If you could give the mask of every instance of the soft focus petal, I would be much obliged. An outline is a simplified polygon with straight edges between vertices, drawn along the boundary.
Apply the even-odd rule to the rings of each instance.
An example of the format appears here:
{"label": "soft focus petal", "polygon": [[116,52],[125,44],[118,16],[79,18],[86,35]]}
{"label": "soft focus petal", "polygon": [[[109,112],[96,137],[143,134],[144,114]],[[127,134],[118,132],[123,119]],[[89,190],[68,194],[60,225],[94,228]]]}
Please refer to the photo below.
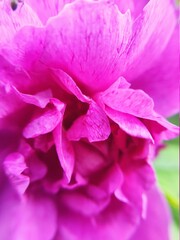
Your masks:
{"label": "soft focus petal", "polygon": [[133,88],[140,89],[144,90],[150,96],[153,98],[155,105],[155,110],[159,113],[166,117],[168,117],[178,112],[179,108],[179,81],[180,77],[179,64],[179,36],[178,38],[179,33],[179,29],[177,26],[166,48],[159,59],[155,62],[151,68],[133,81],[132,86]]}
{"label": "soft focus petal", "polygon": [[16,235],[15,240],[25,239],[28,240],[52,240],[56,232],[57,226],[57,218],[56,209],[54,204],[51,200],[44,196],[42,197],[38,197],[34,198],[28,197],[20,206],[20,210],[18,214],[19,216],[19,222],[16,230],[15,237]]}
{"label": "soft focus petal", "polygon": [[162,195],[156,187],[152,188],[147,194],[147,211],[146,218],[142,220],[137,230],[134,235],[130,240],[138,240],[142,239],[151,240],[169,240],[170,238],[170,228],[169,230],[171,217],[170,216],[170,211],[168,205],[166,201]]}
{"label": "soft focus petal", "polygon": [[13,153],[8,155],[3,163],[5,172],[9,178],[9,179],[16,190],[17,190],[19,194],[24,194],[24,193],[28,186],[30,182],[30,181],[29,177],[24,174],[28,167],[27,168],[24,157],[19,153]]}
{"label": "soft focus petal", "polygon": [[173,7],[170,0],[150,0],[144,8],[142,13],[135,21],[133,27],[133,32],[131,41],[129,45],[129,48],[127,52],[127,64],[125,72],[122,75],[126,77],[127,80],[132,82],[136,78],[146,70],[153,66],[155,60],[157,60],[165,48],[172,34],[175,27],[176,22],[176,18],[175,16]]}
{"label": "soft focus petal", "polygon": [[63,207],[60,212],[59,229],[59,233],[57,239],[62,239],[75,240],[79,239],[90,240],[98,239],[109,240],[115,240],[119,239],[123,240],[127,240],[134,230],[135,227],[139,220],[135,212],[133,211],[125,205],[113,199],[107,208],[99,215],[89,218],[86,217],[80,214],[74,213]]}

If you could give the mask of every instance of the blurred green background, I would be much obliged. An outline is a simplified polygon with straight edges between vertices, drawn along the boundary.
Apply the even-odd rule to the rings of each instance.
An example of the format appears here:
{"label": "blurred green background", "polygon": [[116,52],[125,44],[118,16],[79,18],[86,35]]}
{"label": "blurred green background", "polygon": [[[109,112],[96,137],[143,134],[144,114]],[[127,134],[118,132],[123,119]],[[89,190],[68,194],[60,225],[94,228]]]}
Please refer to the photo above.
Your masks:
{"label": "blurred green background", "polygon": [[[157,159],[154,164],[156,170],[158,183],[161,189],[164,193],[167,199],[171,209],[173,218],[173,222],[171,230],[171,240],[179,240],[179,138],[173,139],[175,140],[165,142],[166,148],[162,150],[159,154]],[[179,116],[177,115],[169,119],[173,124],[178,125],[179,125]]]}

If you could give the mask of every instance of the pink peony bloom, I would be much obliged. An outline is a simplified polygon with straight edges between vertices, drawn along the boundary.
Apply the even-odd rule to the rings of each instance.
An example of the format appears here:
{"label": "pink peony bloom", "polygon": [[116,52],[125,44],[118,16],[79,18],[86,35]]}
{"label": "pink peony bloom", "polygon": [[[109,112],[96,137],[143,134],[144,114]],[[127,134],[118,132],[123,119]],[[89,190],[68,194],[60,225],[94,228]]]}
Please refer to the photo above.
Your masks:
{"label": "pink peony bloom", "polygon": [[80,0],[73,1],[49,0],[28,0],[23,3],[19,2],[16,11],[12,10],[9,1],[2,1],[0,11],[0,160],[0,240],[7,240],[163,240],[168,240],[171,217],[166,203],[156,184],[152,163],[162,145],[162,141],[173,138],[178,132],[177,128],[164,119],[178,111],[178,37],[177,16],[171,0],[126,0],[102,1]]}

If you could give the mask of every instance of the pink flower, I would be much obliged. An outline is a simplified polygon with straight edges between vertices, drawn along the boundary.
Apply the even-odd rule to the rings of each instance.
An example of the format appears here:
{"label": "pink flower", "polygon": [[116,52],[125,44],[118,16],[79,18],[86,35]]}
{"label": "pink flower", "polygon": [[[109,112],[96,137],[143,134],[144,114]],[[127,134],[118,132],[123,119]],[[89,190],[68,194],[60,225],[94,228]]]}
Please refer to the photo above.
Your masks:
{"label": "pink flower", "polygon": [[5,240],[120,240],[164,240],[169,239],[170,214],[166,203],[156,185],[152,162],[162,145],[162,141],[172,138],[178,134],[178,129],[163,118],[178,112],[178,43],[176,16],[173,4],[168,0],[137,1],[133,0],[114,1],[89,1],[85,0],[69,1],[43,1],[27,0],[23,4],[19,3],[16,11],[12,10],[8,1],[4,1],[0,10],[0,70],[0,155],[1,159],[0,176],[0,239]]}

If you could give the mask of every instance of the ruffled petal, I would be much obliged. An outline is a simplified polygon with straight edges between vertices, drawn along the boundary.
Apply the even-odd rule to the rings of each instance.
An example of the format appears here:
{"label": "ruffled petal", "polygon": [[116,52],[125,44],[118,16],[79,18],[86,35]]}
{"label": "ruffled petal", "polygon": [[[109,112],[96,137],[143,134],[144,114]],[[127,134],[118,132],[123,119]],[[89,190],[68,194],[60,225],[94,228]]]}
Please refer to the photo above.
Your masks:
{"label": "ruffled petal", "polygon": [[80,140],[82,138],[87,138],[90,142],[106,140],[109,136],[111,131],[110,129],[110,125],[107,117],[101,108],[94,102],[93,101],[90,105],[86,115],[80,117],[76,120],[68,131],[67,133],[67,137],[71,140],[76,141]]}
{"label": "ruffled petal", "polygon": [[41,111],[38,111],[38,114],[35,116],[33,118],[25,127],[23,131],[23,134],[25,138],[31,138],[44,134],[48,133],[55,129],[58,124],[62,120],[65,107],[64,103],[61,103],[59,100],[55,99],[51,99],[52,107],[50,108],[47,107],[47,108]]}

